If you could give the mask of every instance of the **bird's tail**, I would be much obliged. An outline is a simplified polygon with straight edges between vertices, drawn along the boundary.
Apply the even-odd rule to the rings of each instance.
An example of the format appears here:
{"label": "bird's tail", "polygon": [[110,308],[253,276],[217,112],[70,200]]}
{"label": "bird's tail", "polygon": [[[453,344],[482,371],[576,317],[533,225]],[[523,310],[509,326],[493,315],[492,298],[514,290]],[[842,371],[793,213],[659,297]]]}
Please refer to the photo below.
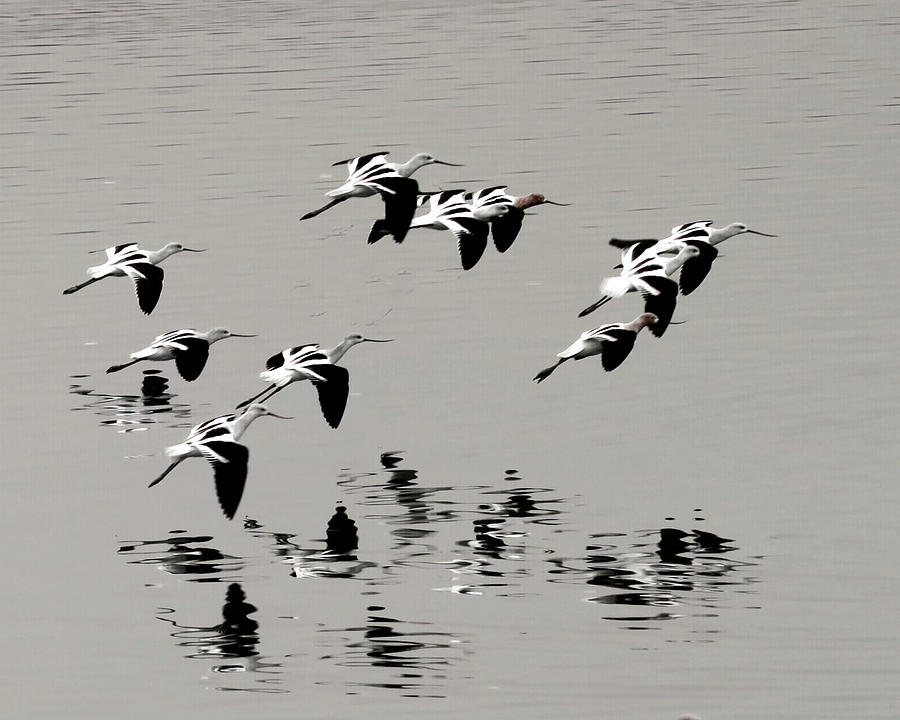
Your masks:
{"label": "bird's tail", "polygon": [[600,291],[602,295],[611,299],[622,297],[632,288],[632,284],[629,278],[625,277],[621,276],[607,277],[601,282]]}

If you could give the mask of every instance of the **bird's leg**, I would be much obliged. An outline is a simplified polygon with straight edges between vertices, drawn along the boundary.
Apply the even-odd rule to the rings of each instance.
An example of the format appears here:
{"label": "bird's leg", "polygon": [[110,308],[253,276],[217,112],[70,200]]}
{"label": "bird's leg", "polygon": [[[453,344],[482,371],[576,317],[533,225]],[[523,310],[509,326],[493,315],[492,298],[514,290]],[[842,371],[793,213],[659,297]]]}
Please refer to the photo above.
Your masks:
{"label": "bird's leg", "polygon": [[582,317],[587,315],[591,313],[603,305],[611,299],[609,296],[602,298],[593,304],[586,308],[581,311],[578,315],[578,317]]}
{"label": "bird's leg", "polygon": [[548,377],[557,367],[569,358],[560,358],[555,365],[546,368],[540,371],[533,379],[539,383]]}
{"label": "bird's leg", "polygon": [[71,287],[70,287],[63,291],[63,294],[66,295],[74,293],[95,282],[103,278],[92,278],[82,283]]}
{"label": "bird's leg", "polygon": [[106,371],[106,373],[111,373],[119,371],[125,368],[137,363],[141,361],[141,359],[134,359],[128,362],[122,364],[114,365],[110,366]]}
{"label": "bird's leg", "polygon": [[152,487],[162,481],[183,459],[182,457],[181,459],[177,460],[170,464],[168,468],[164,471],[155,479],[147,487]]}
{"label": "bird's leg", "polygon": [[[263,390],[259,393],[244,401],[237,405],[235,409],[240,409],[247,406],[256,401],[261,399],[267,399],[284,387],[273,384]],[[266,393],[270,393],[266,398],[262,398]]]}
{"label": "bird's leg", "polygon": [[301,221],[313,218],[337,204],[347,199],[346,197],[342,198],[337,198],[330,201],[330,202],[318,209],[307,213],[299,219]]}

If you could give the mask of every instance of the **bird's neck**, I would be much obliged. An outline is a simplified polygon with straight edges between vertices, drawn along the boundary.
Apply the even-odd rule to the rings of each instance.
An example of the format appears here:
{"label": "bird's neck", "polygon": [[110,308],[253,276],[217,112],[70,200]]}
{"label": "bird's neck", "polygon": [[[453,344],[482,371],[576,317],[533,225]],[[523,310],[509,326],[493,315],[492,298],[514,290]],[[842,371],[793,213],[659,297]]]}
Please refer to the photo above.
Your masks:
{"label": "bird's neck", "polygon": [[740,233],[740,229],[727,227],[725,228],[715,229],[710,233],[708,241],[712,245],[716,245]]}
{"label": "bird's neck", "polygon": [[147,252],[148,261],[152,264],[159,264],[175,252],[173,249],[163,248],[156,251]]}
{"label": "bird's neck", "polygon": [[411,159],[401,164],[397,164],[396,170],[402,177],[409,177],[418,169],[422,166],[422,162],[412,159]]}
{"label": "bird's neck", "polygon": [[689,259],[690,255],[688,248],[684,248],[673,258],[665,264],[665,271],[667,275],[671,275]]}
{"label": "bird's neck", "polygon": [[337,346],[326,351],[325,353],[331,363],[336,364],[352,346],[357,343],[349,340],[344,340]]}
{"label": "bird's neck", "polygon": [[235,440],[235,441],[239,440],[249,426],[259,415],[258,413],[249,411],[240,415],[232,422],[231,433]]}

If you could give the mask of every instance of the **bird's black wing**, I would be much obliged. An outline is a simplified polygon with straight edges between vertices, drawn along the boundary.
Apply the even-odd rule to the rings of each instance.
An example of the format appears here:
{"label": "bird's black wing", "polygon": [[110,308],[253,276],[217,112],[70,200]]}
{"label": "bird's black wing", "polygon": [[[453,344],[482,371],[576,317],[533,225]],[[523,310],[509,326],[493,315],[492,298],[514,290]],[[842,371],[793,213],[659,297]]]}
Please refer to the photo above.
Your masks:
{"label": "bird's black wing", "polygon": [[642,295],[645,301],[644,312],[656,314],[658,321],[648,327],[651,333],[658,338],[663,336],[671,320],[674,313],[678,288],[677,283],[669,278],[658,276],[652,276],[641,279],[659,292],[655,295],[642,290]]}
{"label": "bird's black wing", "polygon": [[176,368],[183,379],[190,382],[196,380],[203,371],[209,355],[209,343],[201,338],[181,338],[177,342],[187,348],[183,350],[173,350]]}
{"label": "bird's black wing", "polygon": [[718,255],[718,249],[706,242],[699,242],[695,241],[686,243],[700,250],[700,255],[689,259],[682,265],[679,282],[682,295],[686,296],[693,292],[703,281],[710,271],[712,263]]}
{"label": "bird's black wing", "polygon": [[349,373],[345,368],[328,363],[324,363],[313,368],[314,372],[324,378],[324,381],[313,381],[318,394],[319,402],[324,417],[329,426],[336,429],[341,422],[346,406],[349,393]]}
{"label": "bird's black wing", "polygon": [[606,371],[612,371],[621,365],[628,356],[633,348],[637,334],[630,330],[619,328],[616,328],[606,331],[606,334],[611,336],[615,339],[603,341],[601,360],[602,365]]}
{"label": "bird's black wing", "polygon": [[246,446],[230,441],[211,441],[203,444],[200,449],[203,454],[212,466],[214,471],[216,492],[222,511],[229,520],[233,519],[240,503],[245,486],[248,468],[249,451]]}
{"label": "bird's black wing", "polygon": [[135,274],[130,273],[135,285],[135,291],[140,309],[146,314],[151,314],[158,302],[162,290],[164,274],[162,269],[150,263],[133,263],[128,266]]}
{"label": "bird's black wing", "polygon": [[519,208],[513,206],[509,206],[506,214],[493,219],[490,223],[494,245],[499,252],[503,253],[511,247],[521,229],[525,213]]}
{"label": "bird's black wing", "polygon": [[368,237],[368,244],[374,243],[382,237],[389,234],[393,235],[395,242],[400,243],[405,239],[417,207],[418,183],[412,178],[398,176],[381,179],[380,183],[387,191],[380,192],[385,208],[385,218],[376,220]]}
{"label": "bird's black wing", "polygon": [[489,229],[488,224],[475,218],[467,217],[453,218],[453,224],[450,229],[456,237],[462,268],[468,270],[475,266],[482,256],[486,248]]}

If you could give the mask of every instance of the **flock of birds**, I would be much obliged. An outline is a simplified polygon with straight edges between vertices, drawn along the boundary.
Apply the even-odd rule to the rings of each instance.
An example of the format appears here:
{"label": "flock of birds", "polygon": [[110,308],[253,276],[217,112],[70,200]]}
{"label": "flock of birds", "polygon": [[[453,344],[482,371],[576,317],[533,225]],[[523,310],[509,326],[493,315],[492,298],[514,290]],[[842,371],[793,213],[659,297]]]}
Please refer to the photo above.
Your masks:
{"label": "flock of birds", "polygon": [[[375,220],[367,239],[370,244],[390,234],[400,244],[412,228],[448,230],[455,236],[462,269],[469,270],[479,262],[491,237],[497,250],[502,253],[510,248],[520,232],[527,209],[540,204],[564,205],[536,193],[518,197],[506,193],[506,186],[494,186],[471,192],[464,190],[421,191],[411,175],[426,164],[456,165],[420,152],[404,163],[387,162],[386,152],[378,152],[334,163],[348,166],[348,179],[343,185],[326,193],[329,202],[299,218],[306,221],[350,198],[380,196],[384,204],[384,217]],[[645,311],[629,323],[610,323],[582,333],[576,341],[557,355],[557,363],[540,371],[533,379],[540,384],[564,362],[599,355],[604,369],[611,372],[626,360],[641,329],[648,326],[652,334],[661,338],[672,321],[678,292],[688,296],[703,282],[718,254],[716,245],[742,232],[772,237],[738,222],[716,229],[709,220],[676,226],[664,240],[610,240],[610,244],[622,251],[619,275],[605,278],[600,285],[601,298],[580,312],[579,318],[632,291],[643,295]],[[218,502],[227,518],[232,520],[241,501],[247,477],[249,450],[239,441],[253,420],[264,415],[290,420],[269,410],[263,403],[292,383],[308,379],[316,389],[322,414],[330,427],[337,429],[344,414],[349,393],[349,372],[337,364],[350,348],[362,342],[391,342],[351,333],[335,347],[324,349],[315,344],[293,346],[271,356],[259,378],[269,383],[264,390],[237,405],[236,412],[218,416],[193,427],[184,441],[164,450],[172,462],[148,487],[158,484],[188,457],[203,457],[212,465]],[[108,277],[129,277],[133,282],[139,308],[147,316],[154,310],[162,292],[164,273],[159,265],[170,256],[183,252],[204,252],[173,242],[156,251],[143,250],[133,243],[107,248],[105,263],[88,268],[89,280],[62,291],[69,295]],[[108,367],[107,373],[117,372],[142,361],[173,361],[180,376],[188,382],[198,379],[208,360],[210,345],[229,337],[256,337],[217,327],[203,333],[187,328],[159,335],[149,346],[130,354],[130,361]]]}

